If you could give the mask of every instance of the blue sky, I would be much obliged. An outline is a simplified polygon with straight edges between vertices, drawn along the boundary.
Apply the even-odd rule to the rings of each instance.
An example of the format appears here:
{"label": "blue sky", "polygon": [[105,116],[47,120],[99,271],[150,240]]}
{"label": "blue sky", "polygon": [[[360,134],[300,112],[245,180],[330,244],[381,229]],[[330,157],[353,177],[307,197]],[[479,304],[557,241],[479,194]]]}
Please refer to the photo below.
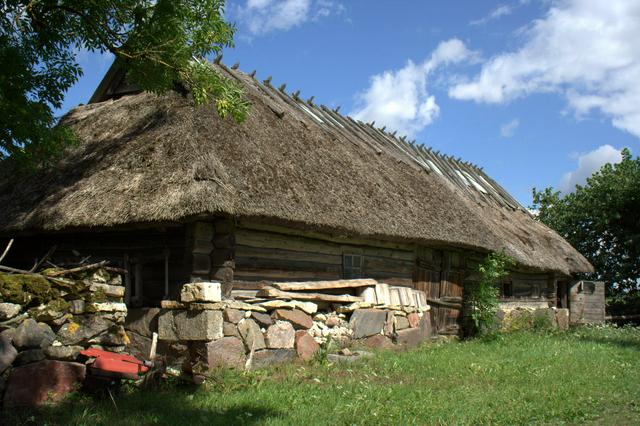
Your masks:
{"label": "blue sky", "polygon": [[[340,105],[342,112],[395,129],[428,146],[482,166],[526,207],[531,203],[531,188],[551,186],[568,191],[605,162],[619,161],[621,148],[628,147],[636,154],[640,136],[640,5],[637,0],[525,0],[506,2],[472,0],[462,1],[359,0],[235,0],[227,3],[227,18],[237,24],[236,46],[223,52],[225,64],[239,62],[246,73],[257,69],[257,77],[263,79],[271,75],[276,85],[286,82],[288,91],[300,90],[303,97],[315,96],[315,101],[334,107]],[[108,56],[81,52],[78,58],[85,69],[85,76],[69,91],[63,110],[87,101],[111,62]]]}

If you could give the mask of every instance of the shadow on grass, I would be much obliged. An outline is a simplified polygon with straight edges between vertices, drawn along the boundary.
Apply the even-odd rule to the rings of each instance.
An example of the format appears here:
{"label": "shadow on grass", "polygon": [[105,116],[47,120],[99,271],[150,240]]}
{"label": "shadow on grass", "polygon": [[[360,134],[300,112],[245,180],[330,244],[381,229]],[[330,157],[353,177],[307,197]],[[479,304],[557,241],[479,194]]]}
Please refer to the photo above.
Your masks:
{"label": "shadow on grass", "polygon": [[606,345],[612,346],[616,346],[620,348],[627,349],[631,349],[635,350],[640,351],[640,338],[636,337],[628,336],[613,335],[609,336],[597,336],[588,334],[586,335],[581,335],[577,338],[584,342]]}
{"label": "shadow on grass", "polygon": [[282,413],[272,408],[261,405],[259,401],[249,404],[229,404],[225,407],[216,402],[216,395],[222,396],[212,389],[208,390],[172,386],[159,390],[146,390],[138,389],[119,392],[113,395],[113,399],[107,394],[95,395],[77,394],[57,405],[46,406],[38,409],[6,409],[0,412],[0,425],[140,425],[154,424],[163,425],[216,425],[239,424],[247,425],[261,424],[272,418],[281,417]]}

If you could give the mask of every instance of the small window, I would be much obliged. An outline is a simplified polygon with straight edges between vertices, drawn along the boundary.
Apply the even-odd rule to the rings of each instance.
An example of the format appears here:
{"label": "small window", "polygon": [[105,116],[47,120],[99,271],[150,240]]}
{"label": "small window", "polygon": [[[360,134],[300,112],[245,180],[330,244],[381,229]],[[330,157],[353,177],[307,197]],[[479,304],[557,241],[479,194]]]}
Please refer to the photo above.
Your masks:
{"label": "small window", "polygon": [[501,284],[501,297],[505,298],[509,298],[513,297],[513,285],[512,281],[506,281]]}
{"label": "small window", "polygon": [[353,279],[362,277],[362,256],[353,254],[343,254],[343,277],[347,279]]}

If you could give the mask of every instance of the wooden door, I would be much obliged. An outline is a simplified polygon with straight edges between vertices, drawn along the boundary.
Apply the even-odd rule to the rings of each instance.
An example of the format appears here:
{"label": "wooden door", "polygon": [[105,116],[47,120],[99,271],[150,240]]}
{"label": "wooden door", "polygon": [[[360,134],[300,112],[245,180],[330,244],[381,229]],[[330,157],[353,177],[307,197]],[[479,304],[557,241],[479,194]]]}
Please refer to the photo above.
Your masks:
{"label": "wooden door", "polygon": [[[462,313],[463,283],[465,276],[464,271],[460,270],[461,266],[455,262],[455,258],[445,255],[441,267],[428,260],[417,259],[415,275],[415,288],[426,292],[428,303],[431,307],[431,317],[434,328],[438,334],[458,335],[461,329]],[[452,270],[452,266],[457,269]]]}

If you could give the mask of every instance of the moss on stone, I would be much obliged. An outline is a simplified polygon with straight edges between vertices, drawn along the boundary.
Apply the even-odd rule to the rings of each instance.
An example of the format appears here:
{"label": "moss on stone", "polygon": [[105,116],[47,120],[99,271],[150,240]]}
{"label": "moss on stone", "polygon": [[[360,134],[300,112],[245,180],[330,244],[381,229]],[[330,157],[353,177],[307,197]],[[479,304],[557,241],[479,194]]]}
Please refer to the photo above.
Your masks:
{"label": "moss on stone", "polygon": [[12,275],[8,274],[0,274],[0,295],[3,301],[13,303],[17,303],[23,305],[39,304],[48,303],[49,301],[59,297],[59,291],[53,288],[50,283],[46,278],[37,275],[19,274]]}

